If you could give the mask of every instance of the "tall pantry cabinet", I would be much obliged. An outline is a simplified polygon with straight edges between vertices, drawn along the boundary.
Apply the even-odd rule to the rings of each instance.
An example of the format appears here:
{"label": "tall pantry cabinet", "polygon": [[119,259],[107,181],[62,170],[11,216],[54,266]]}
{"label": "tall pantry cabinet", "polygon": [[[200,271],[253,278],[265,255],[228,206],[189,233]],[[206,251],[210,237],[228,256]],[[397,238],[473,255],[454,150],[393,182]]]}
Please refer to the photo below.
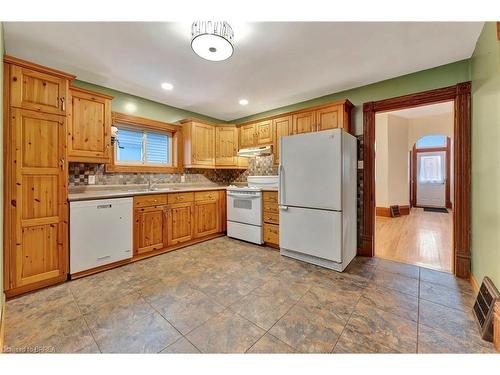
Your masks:
{"label": "tall pantry cabinet", "polygon": [[4,191],[4,288],[8,297],[63,281],[67,278],[68,261],[67,256],[68,237],[67,176],[67,117],[69,84],[75,77],[69,74],[8,56],[4,56],[4,174],[5,178]]}

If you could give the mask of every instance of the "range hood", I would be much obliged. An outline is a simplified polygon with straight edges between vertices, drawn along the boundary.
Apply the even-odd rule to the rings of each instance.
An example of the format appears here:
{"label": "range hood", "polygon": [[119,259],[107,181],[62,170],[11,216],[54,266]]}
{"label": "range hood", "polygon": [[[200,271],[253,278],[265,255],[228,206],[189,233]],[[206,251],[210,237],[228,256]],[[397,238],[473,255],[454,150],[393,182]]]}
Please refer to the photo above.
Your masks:
{"label": "range hood", "polygon": [[254,147],[250,148],[240,149],[237,154],[238,156],[243,157],[268,156],[267,155],[272,155],[272,146],[268,145],[269,146]]}

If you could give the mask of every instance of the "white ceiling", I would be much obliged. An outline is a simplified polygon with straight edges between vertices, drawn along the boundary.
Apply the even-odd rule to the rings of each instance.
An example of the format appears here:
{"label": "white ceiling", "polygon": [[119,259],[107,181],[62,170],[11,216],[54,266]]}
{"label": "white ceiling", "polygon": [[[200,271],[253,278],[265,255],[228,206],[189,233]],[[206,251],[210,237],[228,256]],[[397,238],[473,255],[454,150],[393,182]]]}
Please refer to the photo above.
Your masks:
{"label": "white ceiling", "polygon": [[424,117],[440,115],[453,113],[454,109],[454,101],[449,101],[451,102],[447,102],[410,108],[394,111],[389,112],[389,114],[409,119]]}
{"label": "white ceiling", "polygon": [[[458,23],[391,23],[285,22],[231,23],[235,33],[235,53],[230,59],[222,62],[205,61],[193,53],[190,47],[190,23],[149,23],[145,22],[115,23],[28,23],[9,22],[5,24],[5,47],[8,54],[75,74],[79,79],[224,120],[231,120],[331,93],[438,66],[471,57],[483,23],[462,22]],[[165,91],[159,86],[163,82],[171,82],[174,86],[173,91]],[[238,100],[245,97],[250,103],[246,106],[240,106]]]}

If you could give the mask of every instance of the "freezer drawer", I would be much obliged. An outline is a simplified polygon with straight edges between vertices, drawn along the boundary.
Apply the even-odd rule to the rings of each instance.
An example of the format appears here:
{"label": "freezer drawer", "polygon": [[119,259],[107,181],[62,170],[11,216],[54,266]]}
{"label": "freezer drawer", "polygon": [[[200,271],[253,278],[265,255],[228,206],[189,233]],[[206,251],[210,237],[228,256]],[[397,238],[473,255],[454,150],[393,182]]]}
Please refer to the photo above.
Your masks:
{"label": "freezer drawer", "polygon": [[72,274],[132,257],[132,214],[133,198],[120,198],[116,199],[96,200],[70,203],[70,273]]}
{"label": "freezer drawer", "polygon": [[286,209],[280,209],[280,232],[279,236],[280,242],[280,248],[339,263],[342,261],[342,216],[341,212],[315,209],[289,207]]}

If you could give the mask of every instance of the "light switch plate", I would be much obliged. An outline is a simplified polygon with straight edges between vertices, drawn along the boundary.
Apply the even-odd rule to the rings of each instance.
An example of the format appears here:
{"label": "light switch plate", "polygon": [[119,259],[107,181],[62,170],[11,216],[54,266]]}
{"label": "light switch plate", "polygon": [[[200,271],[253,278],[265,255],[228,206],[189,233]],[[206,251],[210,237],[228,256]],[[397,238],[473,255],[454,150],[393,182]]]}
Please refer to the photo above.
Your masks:
{"label": "light switch plate", "polygon": [[88,184],[90,185],[94,185],[95,183],[95,175],[89,175],[88,178]]}

